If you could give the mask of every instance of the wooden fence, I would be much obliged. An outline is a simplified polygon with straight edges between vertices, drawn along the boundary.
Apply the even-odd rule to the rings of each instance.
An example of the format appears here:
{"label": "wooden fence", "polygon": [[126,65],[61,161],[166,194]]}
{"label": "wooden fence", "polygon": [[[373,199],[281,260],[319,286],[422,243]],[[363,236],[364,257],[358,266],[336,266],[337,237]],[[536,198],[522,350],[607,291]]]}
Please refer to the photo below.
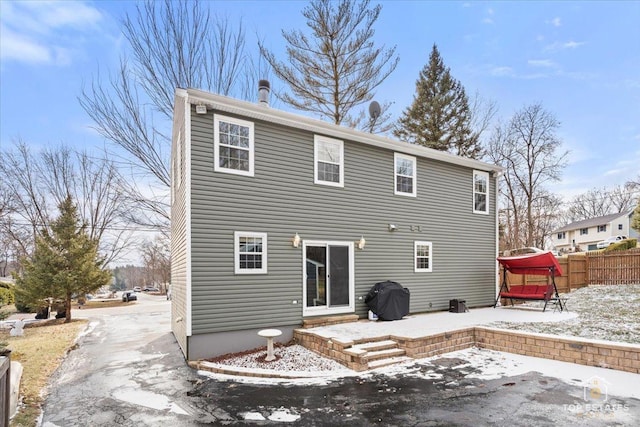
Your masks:
{"label": "wooden fence", "polygon": [[[559,263],[564,274],[556,278],[556,284],[559,292],[564,293],[590,285],[640,284],[640,248],[636,248],[625,251],[619,251],[608,253],[598,251],[575,254],[558,258]],[[509,285],[529,284],[545,282],[544,277],[532,275],[516,275],[508,274],[507,280]]]}
{"label": "wooden fence", "polygon": [[10,367],[11,363],[10,352],[9,350],[3,350],[0,354],[0,427],[8,427],[10,418],[10,409],[11,387],[10,382],[11,374]]}

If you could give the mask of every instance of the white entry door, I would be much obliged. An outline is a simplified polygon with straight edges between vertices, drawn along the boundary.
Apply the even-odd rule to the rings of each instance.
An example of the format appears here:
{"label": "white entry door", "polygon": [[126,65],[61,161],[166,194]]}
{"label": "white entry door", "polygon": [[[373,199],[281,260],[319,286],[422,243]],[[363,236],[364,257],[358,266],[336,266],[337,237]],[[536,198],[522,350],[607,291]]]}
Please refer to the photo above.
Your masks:
{"label": "white entry door", "polygon": [[303,246],[303,296],[304,302],[303,315],[314,315],[348,313],[354,312],[354,275],[353,256],[354,244],[350,242],[328,241],[304,241]]}

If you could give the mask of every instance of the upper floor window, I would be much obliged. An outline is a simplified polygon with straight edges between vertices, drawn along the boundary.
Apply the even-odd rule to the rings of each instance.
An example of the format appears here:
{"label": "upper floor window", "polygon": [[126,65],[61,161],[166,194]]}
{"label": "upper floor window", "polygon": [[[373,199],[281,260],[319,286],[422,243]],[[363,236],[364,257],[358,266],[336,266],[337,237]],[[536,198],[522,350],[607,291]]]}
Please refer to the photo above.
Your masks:
{"label": "upper floor window", "polygon": [[414,258],[415,262],[414,269],[415,272],[432,272],[432,243],[423,241],[414,241]]}
{"label": "upper floor window", "polygon": [[254,176],[254,123],[238,119],[217,115],[214,116],[214,170],[217,171],[250,176]]}
{"label": "upper floor window", "polygon": [[557,238],[558,240],[562,240],[566,238],[566,232],[560,232],[558,233],[557,234]]}
{"label": "upper floor window", "polygon": [[487,172],[475,171],[473,173],[473,213],[479,213],[488,214],[489,210],[489,175]]}
{"label": "upper floor window", "polygon": [[344,173],[344,152],[343,141],[316,135],[314,138],[314,156],[315,160],[314,167],[314,183],[343,187],[344,183],[343,179]]}
{"label": "upper floor window", "polygon": [[588,228],[584,228],[580,229],[580,235],[587,235],[588,233]]}
{"label": "upper floor window", "polygon": [[416,168],[417,163],[415,157],[397,153],[394,153],[395,175],[395,195],[416,196]]}
{"label": "upper floor window", "polygon": [[618,224],[618,230],[623,230],[623,224]]}
{"label": "upper floor window", "polygon": [[597,227],[597,232],[606,232],[606,225],[600,225],[598,226]]}
{"label": "upper floor window", "polygon": [[235,274],[262,274],[267,273],[267,233],[243,232],[234,232],[234,247],[235,269]]}

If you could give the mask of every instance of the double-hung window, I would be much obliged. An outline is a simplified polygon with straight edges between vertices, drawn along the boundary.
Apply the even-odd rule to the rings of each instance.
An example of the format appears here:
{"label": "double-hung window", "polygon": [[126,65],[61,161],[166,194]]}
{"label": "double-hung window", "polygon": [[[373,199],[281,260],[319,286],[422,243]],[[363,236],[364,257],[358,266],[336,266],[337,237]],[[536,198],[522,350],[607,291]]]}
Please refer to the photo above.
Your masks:
{"label": "double-hung window", "polygon": [[214,170],[218,172],[223,172],[242,175],[254,176],[254,123],[220,115],[215,115],[214,120]]}
{"label": "double-hung window", "polygon": [[414,241],[414,272],[432,272],[433,265],[432,248],[432,242],[420,241]]}
{"label": "double-hung window", "polygon": [[606,225],[598,225],[597,228],[597,232],[606,232]]}
{"label": "double-hung window", "polygon": [[314,156],[315,160],[314,169],[314,183],[319,184],[342,187],[344,186],[344,146],[343,141],[329,138],[317,135],[314,138]]}
{"label": "double-hung window", "polygon": [[588,235],[588,230],[590,229],[586,228],[582,228],[581,230],[580,228],[580,235]]}
{"label": "double-hung window", "polygon": [[489,175],[487,172],[477,171],[473,171],[473,213],[489,214]]}
{"label": "double-hung window", "polygon": [[394,164],[395,169],[394,173],[395,181],[395,194],[416,197],[416,177],[417,163],[415,157],[397,153],[394,153]]}
{"label": "double-hung window", "polygon": [[267,273],[267,233],[245,232],[234,232],[234,247],[235,269],[235,274],[263,274]]}

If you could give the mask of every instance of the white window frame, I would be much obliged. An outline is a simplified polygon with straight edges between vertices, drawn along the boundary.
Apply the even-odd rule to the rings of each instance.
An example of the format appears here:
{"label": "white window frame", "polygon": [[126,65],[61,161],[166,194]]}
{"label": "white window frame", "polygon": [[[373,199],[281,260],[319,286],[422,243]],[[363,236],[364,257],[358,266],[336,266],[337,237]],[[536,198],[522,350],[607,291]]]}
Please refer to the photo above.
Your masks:
{"label": "white window frame", "polygon": [[[474,170],[472,179],[473,193],[472,203],[473,205],[473,213],[478,214],[489,214],[489,202],[490,186],[489,173],[484,171],[480,171]],[[486,183],[486,192],[480,192],[476,191],[475,185],[477,176],[481,176],[485,179]],[[486,198],[485,209],[481,210],[476,209],[476,194],[484,194]]]}
{"label": "white window frame", "polygon": [[[217,114],[214,117],[214,171],[247,176],[254,176],[254,149],[255,145],[254,134],[254,123],[247,121]],[[221,121],[249,128],[249,146],[248,148],[233,146],[233,148],[247,150],[249,153],[249,170],[247,171],[222,167],[219,165],[220,157],[220,139],[219,130]]]}
{"label": "white window frame", "polygon": [[[433,272],[433,247],[432,242],[426,241],[414,241],[414,249],[413,253],[414,261],[414,272],[418,273],[419,272]],[[429,263],[429,268],[418,268],[418,246],[428,246],[429,248],[429,257],[428,255]],[[423,258],[425,257],[420,257]]]}
{"label": "white window frame", "polygon": [[[413,197],[417,197],[417,161],[416,157],[403,154],[399,153],[394,153],[394,180],[393,184],[394,188],[394,194],[399,195]],[[413,162],[413,175],[399,175],[397,172],[397,164],[398,160],[405,160]],[[412,193],[406,192],[398,191],[397,181],[399,176],[406,177],[411,177],[413,180]]]}
{"label": "white window frame", "polygon": [[[234,258],[235,274],[266,274],[267,272],[267,233],[253,232],[246,232],[236,231],[234,234]],[[262,267],[258,269],[256,268],[249,269],[240,267],[240,260],[239,241],[241,237],[260,238],[262,239]]]}
{"label": "white window frame", "polygon": [[606,228],[608,226],[604,225],[598,225],[597,227],[597,231],[598,233],[602,232],[606,232],[607,231]]}
{"label": "white window frame", "polygon": [[[314,135],[314,183],[324,185],[339,187],[344,187],[344,143],[343,141],[319,135]],[[334,144],[338,146],[339,150],[340,159],[339,163],[333,163],[325,161],[321,161],[324,163],[339,165],[340,170],[339,175],[339,182],[320,180],[318,177],[318,165],[320,161],[319,155],[320,151],[319,150],[322,144]]]}

